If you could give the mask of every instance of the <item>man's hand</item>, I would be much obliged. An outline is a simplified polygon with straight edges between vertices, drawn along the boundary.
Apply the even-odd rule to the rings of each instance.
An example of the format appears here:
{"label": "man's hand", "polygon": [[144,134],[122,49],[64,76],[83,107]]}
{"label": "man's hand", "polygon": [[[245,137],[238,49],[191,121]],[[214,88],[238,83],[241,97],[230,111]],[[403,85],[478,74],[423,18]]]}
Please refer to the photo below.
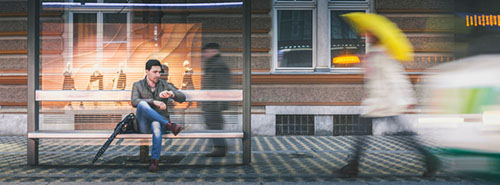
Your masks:
{"label": "man's hand", "polygon": [[171,98],[175,97],[174,93],[171,91],[164,91],[160,93],[159,96],[161,98],[166,98],[173,97]]}
{"label": "man's hand", "polygon": [[166,108],[167,108],[165,103],[161,101],[154,100],[153,102],[155,106],[159,107],[161,111],[162,110],[166,110]]}

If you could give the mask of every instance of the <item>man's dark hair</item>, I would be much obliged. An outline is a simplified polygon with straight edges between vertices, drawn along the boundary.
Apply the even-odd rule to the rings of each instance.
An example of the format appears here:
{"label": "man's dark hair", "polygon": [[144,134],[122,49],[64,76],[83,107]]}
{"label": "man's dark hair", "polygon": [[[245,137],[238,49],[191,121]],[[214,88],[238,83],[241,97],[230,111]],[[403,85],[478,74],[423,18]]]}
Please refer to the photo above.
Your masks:
{"label": "man's dark hair", "polygon": [[220,49],[220,45],[216,43],[209,43],[205,45],[202,47],[202,50],[209,49],[218,49],[216,50]]}
{"label": "man's dark hair", "polygon": [[146,70],[151,70],[152,66],[160,66],[160,68],[162,67],[161,63],[159,63],[161,62],[155,59],[151,59],[147,61],[146,65],[145,69],[146,67]]}

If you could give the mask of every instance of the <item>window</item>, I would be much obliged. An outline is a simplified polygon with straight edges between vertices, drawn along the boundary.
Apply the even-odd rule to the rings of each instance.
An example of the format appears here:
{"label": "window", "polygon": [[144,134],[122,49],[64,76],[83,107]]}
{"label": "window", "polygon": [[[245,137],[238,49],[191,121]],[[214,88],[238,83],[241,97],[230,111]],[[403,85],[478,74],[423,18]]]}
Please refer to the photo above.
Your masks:
{"label": "window", "polygon": [[278,10],[278,67],[312,67],[313,58],[312,53],[313,40],[312,35],[312,10]]}
{"label": "window", "polygon": [[314,115],[276,115],[276,135],[280,136],[281,135],[314,135],[315,130],[314,129]]}
{"label": "window", "polygon": [[351,68],[356,67],[356,63],[360,62],[358,56],[366,54],[366,41],[364,37],[360,37],[341,17],[342,14],[353,12],[368,12],[372,0],[341,0],[343,1],[332,0],[328,1],[324,0],[275,0],[274,5],[273,30],[273,71],[303,71],[307,72],[320,71],[331,71],[331,69]]}
{"label": "window", "polygon": [[363,118],[359,116],[361,115],[352,115],[346,114],[348,115],[333,115],[333,135],[335,136],[350,135],[372,135],[372,120],[368,118]]}
{"label": "window", "polygon": [[[68,11],[68,19],[73,31],[68,31],[67,40],[68,45],[74,46],[67,50],[73,53],[66,62],[72,65],[75,69],[79,69],[85,66],[93,65],[93,71],[104,72],[99,70],[109,67],[118,67],[108,63],[111,61],[120,61],[120,67],[127,67],[130,50],[131,16],[130,12],[117,12],[111,9],[88,10],[75,8]],[[116,0],[112,1],[104,0],[96,1],[85,1],[85,3],[102,3],[119,2],[126,3],[126,0]]]}
{"label": "window", "polygon": [[359,63],[359,55],[365,54],[365,38],[358,35],[356,31],[340,16],[347,13],[356,12],[361,12],[359,11],[330,10],[330,59],[332,67],[352,67],[358,63]]}

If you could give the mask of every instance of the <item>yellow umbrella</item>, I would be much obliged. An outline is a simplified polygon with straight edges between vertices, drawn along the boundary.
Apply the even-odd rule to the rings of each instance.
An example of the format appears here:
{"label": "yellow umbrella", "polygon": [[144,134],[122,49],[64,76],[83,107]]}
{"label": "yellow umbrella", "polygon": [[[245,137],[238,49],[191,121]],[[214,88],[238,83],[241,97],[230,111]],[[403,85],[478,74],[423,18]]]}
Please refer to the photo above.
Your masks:
{"label": "yellow umbrella", "polygon": [[378,38],[381,44],[384,45],[393,57],[394,58],[401,61],[413,61],[413,48],[411,44],[402,31],[392,22],[383,16],[375,14],[367,13],[354,12],[341,15],[360,33],[369,32]]}

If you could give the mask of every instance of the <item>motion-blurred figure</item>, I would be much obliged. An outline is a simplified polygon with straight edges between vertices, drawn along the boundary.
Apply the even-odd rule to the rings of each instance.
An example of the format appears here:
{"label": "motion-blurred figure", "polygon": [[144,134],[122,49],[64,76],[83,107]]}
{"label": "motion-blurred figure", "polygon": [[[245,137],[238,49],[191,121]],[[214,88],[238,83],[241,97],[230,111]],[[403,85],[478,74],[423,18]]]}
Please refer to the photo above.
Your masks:
{"label": "motion-blurred figure", "polygon": [[[405,71],[401,64],[394,59],[398,58],[403,59],[408,58],[412,54],[397,53],[394,46],[398,44],[398,39],[406,40],[403,35],[394,36],[399,29],[392,27],[393,25],[386,22],[380,23],[389,27],[380,26],[375,28],[359,26],[360,22],[356,22],[348,13],[345,17],[366,34],[371,47],[363,64],[364,72],[364,81],[365,97],[362,102],[363,109],[362,116],[369,121],[380,121],[398,128],[397,131],[388,131],[385,135],[406,136],[410,137],[408,140],[415,149],[424,156],[426,166],[426,170],[423,175],[426,176],[433,176],[436,172],[440,161],[428,151],[420,144],[412,131],[406,127],[406,125],[400,117],[400,115],[416,104],[413,88],[408,78],[404,73]],[[366,144],[366,137],[361,136],[356,141],[354,153],[350,158],[347,165],[340,169],[341,175],[353,176],[357,176],[361,152]],[[374,18],[373,21],[386,21],[384,17],[373,14],[351,13],[356,18],[363,18],[363,15],[369,15],[362,20]],[[412,50],[411,45],[406,47]],[[405,42],[402,44],[407,44],[410,42]]]}
{"label": "motion-blurred figure", "polygon": [[[214,90],[229,89],[231,84],[230,83],[231,81],[230,70],[226,63],[221,59],[219,48],[220,48],[219,44],[215,43],[207,43],[202,49],[202,53],[203,67],[204,75],[202,81],[202,90]],[[205,123],[207,124],[208,129],[213,130],[222,130],[224,126],[224,121],[222,115],[220,111],[227,110],[229,106],[227,102],[202,102],[202,109],[204,112]],[[225,139],[212,139],[214,150],[206,156],[209,157],[222,157],[226,156],[227,150],[227,145]]]}
{"label": "motion-blurred figure", "polygon": [[432,111],[432,116],[419,119],[419,127],[426,135],[430,135],[434,143],[439,143],[439,155],[450,161],[447,170],[466,176],[478,177],[487,180],[491,180],[496,183],[500,183],[500,129],[500,65],[498,65],[500,54],[487,53],[465,58],[452,62],[433,67],[427,70],[428,74],[425,79],[426,94],[424,104],[427,111]]}

